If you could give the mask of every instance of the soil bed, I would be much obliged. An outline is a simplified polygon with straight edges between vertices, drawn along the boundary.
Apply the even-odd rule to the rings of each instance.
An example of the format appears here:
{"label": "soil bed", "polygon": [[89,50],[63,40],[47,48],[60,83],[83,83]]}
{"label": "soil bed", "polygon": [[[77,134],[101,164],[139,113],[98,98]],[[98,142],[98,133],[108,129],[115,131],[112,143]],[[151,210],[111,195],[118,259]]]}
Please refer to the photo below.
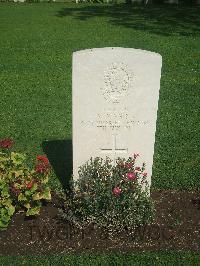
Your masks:
{"label": "soil bed", "polygon": [[153,224],[138,228],[130,235],[126,231],[110,236],[104,229],[96,229],[92,226],[82,230],[74,227],[68,223],[59,219],[57,215],[59,205],[62,204],[56,197],[53,197],[53,201],[42,208],[40,216],[30,219],[25,218],[23,213],[16,213],[8,229],[0,232],[0,255],[43,255],[69,253],[77,253],[88,252],[97,253],[120,252],[143,251],[147,250],[151,251],[156,250],[187,250],[200,251],[200,196],[199,192],[177,191],[173,191],[169,190],[165,191],[159,191],[153,191],[151,195],[155,202],[156,208],[156,218]]}

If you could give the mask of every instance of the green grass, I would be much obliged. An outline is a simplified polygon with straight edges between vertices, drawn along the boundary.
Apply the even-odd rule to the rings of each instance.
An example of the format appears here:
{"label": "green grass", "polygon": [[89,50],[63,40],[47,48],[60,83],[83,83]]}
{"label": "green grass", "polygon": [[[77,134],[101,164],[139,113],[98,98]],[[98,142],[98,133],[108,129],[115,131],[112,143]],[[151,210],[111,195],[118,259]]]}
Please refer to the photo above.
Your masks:
{"label": "green grass", "polygon": [[115,46],[139,48],[157,52],[163,56],[163,65],[157,126],[153,178],[153,187],[167,189],[195,189],[199,187],[200,183],[199,173],[200,167],[199,103],[200,99],[198,73],[200,39],[199,36],[200,8],[194,7],[159,6],[155,7],[132,7],[124,5],[108,6],[101,4],[92,5],[88,4],[20,4],[2,3],[0,7],[0,128],[0,138],[11,137],[17,142],[14,148],[27,152],[30,157],[45,151],[54,167],[56,175],[65,183],[70,174],[71,162],[72,115],[71,110],[71,63],[72,53],[78,50],[95,47]]}
{"label": "green grass", "polygon": [[196,253],[190,252],[147,252],[145,253],[133,254],[119,255],[115,254],[98,256],[92,255],[85,255],[77,256],[73,255],[63,256],[36,257],[2,257],[0,260],[0,264],[2,261],[2,265],[14,266],[23,265],[35,266],[36,265],[63,265],[72,266],[76,265],[101,266],[99,265],[106,266],[129,265],[131,266],[134,265],[151,265],[149,266],[156,265],[156,266],[163,265],[185,265],[189,266],[194,265],[199,265],[200,255]]}
{"label": "green grass", "polygon": [[[27,152],[29,156],[34,156],[39,153],[46,152],[55,170],[55,174],[66,186],[66,181],[70,174],[72,149],[71,144],[72,133],[71,94],[71,60],[72,52],[83,49],[95,47],[115,46],[139,48],[157,52],[163,56],[163,63],[155,150],[155,161],[153,175],[153,187],[169,189],[197,189],[200,184],[199,172],[200,168],[199,105],[200,96],[198,75],[199,51],[200,43],[199,14],[200,8],[185,8],[164,6],[160,7],[129,7],[121,5],[114,6],[81,4],[4,4],[0,4],[0,134],[0,138],[11,137],[16,141],[16,149]],[[148,252],[130,255],[71,256],[27,257],[0,257],[0,265],[165,265],[198,265],[200,260],[199,254],[187,252],[183,253],[175,252]]]}

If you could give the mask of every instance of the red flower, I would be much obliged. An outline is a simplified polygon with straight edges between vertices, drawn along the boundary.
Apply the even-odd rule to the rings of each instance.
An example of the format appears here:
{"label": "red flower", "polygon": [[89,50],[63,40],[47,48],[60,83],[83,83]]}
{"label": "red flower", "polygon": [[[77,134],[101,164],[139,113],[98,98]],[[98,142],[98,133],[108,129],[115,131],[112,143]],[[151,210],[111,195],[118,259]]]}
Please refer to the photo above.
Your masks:
{"label": "red flower", "polygon": [[29,189],[31,189],[34,183],[35,182],[31,181],[25,186]]}
{"label": "red flower", "polygon": [[144,171],[143,176],[146,177],[147,175],[146,171],[145,173]]}
{"label": "red flower", "polygon": [[133,155],[135,159],[139,156],[138,152],[137,155],[135,152],[134,155]]}
{"label": "red flower", "polygon": [[12,147],[13,143],[14,143],[12,139],[4,139],[0,141],[0,147],[6,149],[8,149]]}
{"label": "red flower", "polygon": [[130,172],[126,174],[127,178],[130,180],[134,180],[136,177],[136,175],[132,172]]}
{"label": "red flower", "polygon": [[36,164],[35,171],[38,173],[44,173],[48,171],[48,169],[46,165],[42,164],[38,164],[37,166]]}
{"label": "red flower", "polygon": [[49,161],[47,157],[42,155],[39,155],[36,157],[38,161],[42,162],[46,165],[50,164],[49,163]]}
{"label": "red flower", "polygon": [[113,193],[115,196],[119,196],[120,195],[122,191],[120,187],[116,187],[113,189]]}

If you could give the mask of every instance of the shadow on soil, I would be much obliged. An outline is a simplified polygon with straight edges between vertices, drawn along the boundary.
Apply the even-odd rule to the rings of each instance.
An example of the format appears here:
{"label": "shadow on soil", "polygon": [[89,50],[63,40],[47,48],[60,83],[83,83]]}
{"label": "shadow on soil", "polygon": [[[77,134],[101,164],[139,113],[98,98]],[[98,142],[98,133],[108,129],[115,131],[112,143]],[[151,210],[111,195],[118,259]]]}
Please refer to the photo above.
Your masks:
{"label": "shadow on soil", "polygon": [[197,35],[200,33],[200,15],[200,6],[155,5],[151,6],[135,6],[127,4],[106,5],[100,4],[87,5],[83,4],[80,4],[72,8],[70,7],[63,8],[55,15],[62,18],[64,17],[71,16],[75,19],[83,21],[87,21],[87,20],[100,17],[108,19],[111,24],[124,27],[131,28],[136,30],[148,32],[160,35],[167,36],[176,34],[184,36]]}
{"label": "shadow on soil", "polygon": [[72,141],[70,140],[53,140],[51,141],[43,141],[42,146],[43,150],[47,156],[52,167],[56,175],[59,179],[64,189],[68,189],[69,188],[69,184],[72,174]]}

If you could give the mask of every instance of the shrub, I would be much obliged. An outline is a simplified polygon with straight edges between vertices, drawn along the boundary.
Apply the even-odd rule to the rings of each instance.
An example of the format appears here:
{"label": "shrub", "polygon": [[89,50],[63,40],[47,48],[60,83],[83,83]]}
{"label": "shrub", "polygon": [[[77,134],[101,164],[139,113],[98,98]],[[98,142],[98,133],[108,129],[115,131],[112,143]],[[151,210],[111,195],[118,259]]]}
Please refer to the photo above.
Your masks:
{"label": "shrub", "polygon": [[50,169],[48,159],[44,156],[37,156],[37,161],[35,169],[29,169],[25,163],[26,157],[24,154],[13,152],[10,150],[13,144],[13,141],[9,139],[5,139],[0,141],[0,147],[3,151],[0,154],[0,229],[3,229],[7,227],[15,211],[22,209],[26,212],[26,216],[35,215],[39,214],[42,204],[42,200],[51,200],[51,195],[50,188],[48,185],[48,178]]}
{"label": "shrub", "polygon": [[139,154],[134,154],[134,156],[127,159],[129,160],[118,158],[114,167],[111,161],[109,158],[103,159],[98,157],[94,159],[92,158],[87,163],[80,167],[79,174],[79,179],[73,183],[72,192],[68,198],[65,205],[66,207],[61,216],[82,227],[86,226],[91,223],[95,224],[100,227],[106,227],[108,230],[113,231],[123,229],[130,229],[151,222],[154,215],[154,206],[149,194],[147,180],[146,182],[147,174],[145,171],[145,163],[140,167],[135,166],[135,161],[138,155]]}

